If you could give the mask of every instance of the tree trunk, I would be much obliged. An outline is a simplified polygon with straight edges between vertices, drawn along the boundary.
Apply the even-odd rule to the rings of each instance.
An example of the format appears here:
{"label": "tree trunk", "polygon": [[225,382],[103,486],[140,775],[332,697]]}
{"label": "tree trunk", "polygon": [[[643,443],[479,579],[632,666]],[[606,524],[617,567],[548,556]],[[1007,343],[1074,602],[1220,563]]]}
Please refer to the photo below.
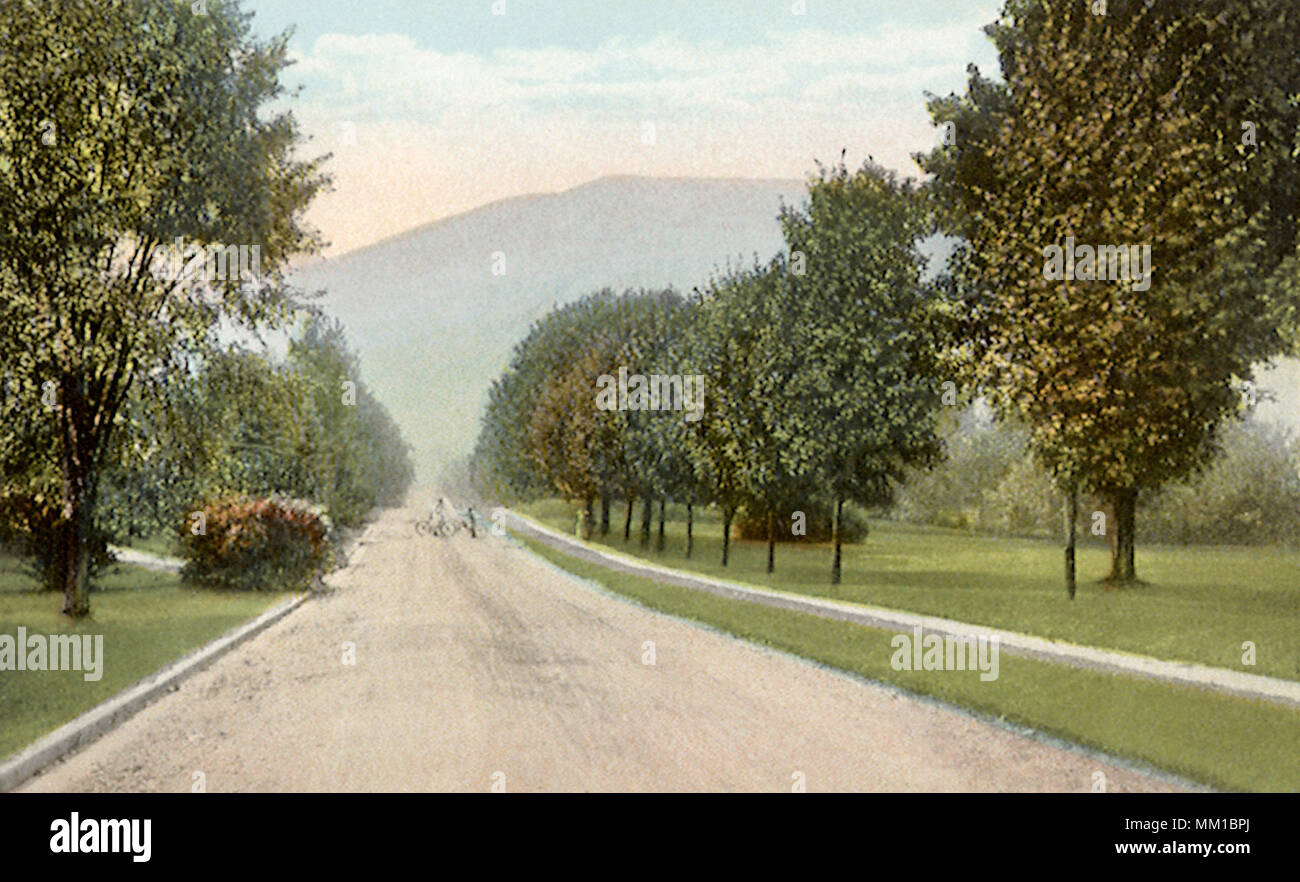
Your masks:
{"label": "tree trunk", "polygon": [[1135,522],[1137,491],[1132,488],[1126,488],[1111,494],[1111,503],[1113,516],[1109,531],[1111,554],[1111,569],[1103,581],[1112,584],[1132,583],[1136,581],[1134,554],[1135,538]]}
{"label": "tree trunk", "polygon": [[661,498],[659,502],[658,521],[658,528],[656,548],[656,552],[663,552],[665,547],[665,510],[666,500]]}
{"label": "tree trunk", "polygon": [[728,566],[731,522],[734,512],[732,508],[724,506],[723,525],[722,550],[722,558],[721,563],[723,567]]}
{"label": "tree trunk", "polygon": [[643,501],[640,534],[640,543],[642,547],[648,547],[651,531],[651,525],[653,509],[653,500],[647,495]]}
{"label": "tree trunk", "polygon": [[687,517],[686,532],[687,536],[686,551],[686,557],[690,559],[693,549],[693,502],[688,501],[687,506]]}
{"label": "tree trunk", "polygon": [[60,385],[59,418],[62,482],[61,524],[59,529],[56,570],[57,586],[63,592],[62,613],[72,619],[81,619],[90,611],[88,577],[90,549],[89,544],[96,486],[96,440],[85,416],[85,380],[65,380]]}
{"label": "tree trunk", "polygon": [[62,523],[59,532],[59,549],[57,561],[57,580],[63,594],[62,613],[72,619],[80,619],[89,613],[88,580],[89,548],[89,527],[92,505],[82,476],[64,477],[63,487]]}
{"label": "tree trunk", "polygon": [[632,522],[633,514],[634,497],[630,494],[626,500],[626,514],[624,530],[624,542],[630,541],[630,530]]}
{"label": "tree trunk", "polygon": [[583,540],[590,540],[593,534],[594,522],[594,499],[590,496],[585,499],[584,510]]}
{"label": "tree trunk", "polygon": [[1073,487],[1068,490],[1064,514],[1065,518],[1066,545],[1065,552],[1065,580],[1069,598],[1073,600],[1076,593],[1076,533],[1077,511],[1077,490]]}
{"label": "tree trunk", "polygon": [[603,491],[601,497],[600,536],[607,536],[610,529],[610,510],[611,502],[609,493]]}
{"label": "tree trunk", "polygon": [[774,569],[775,531],[775,511],[769,511],[768,520],[768,551],[766,572],[769,574],[773,573]]}
{"label": "tree trunk", "polygon": [[838,586],[841,582],[841,572],[842,550],[840,534],[840,526],[842,518],[843,499],[836,498],[832,524],[832,541],[834,545],[834,552],[832,572],[832,584]]}

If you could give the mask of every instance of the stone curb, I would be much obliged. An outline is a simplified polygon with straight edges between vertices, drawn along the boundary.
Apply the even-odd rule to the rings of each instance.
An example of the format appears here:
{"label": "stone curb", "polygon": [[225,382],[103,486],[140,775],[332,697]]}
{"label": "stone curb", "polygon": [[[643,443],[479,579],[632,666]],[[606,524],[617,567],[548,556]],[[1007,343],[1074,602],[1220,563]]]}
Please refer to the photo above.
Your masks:
{"label": "stone curb", "polygon": [[194,652],[164,667],[43,737],[0,765],[0,792],[12,790],[56,761],[93,741],[118,724],[132,716],[157,697],[282,618],[309,599],[310,594],[302,594],[281,603],[210,642]]}
{"label": "stone curb", "polygon": [[504,509],[509,526],[582,559],[620,571],[685,588],[885,630],[908,633],[915,628],[942,636],[998,638],[1001,650],[1013,655],[1151,679],[1300,708],[1300,682],[1252,674],[1199,664],[1172,661],[1063,642],[946,619],[859,604],[812,597],[685,573],[592,545],[552,529],[516,512]]}
{"label": "stone curb", "polygon": [[[240,625],[190,654],[169,664],[48,734],[0,764],[0,793],[12,790],[55,762],[91,742],[136,713],[151,701],[281,619],[312,597],[311,591],[282,602],[253,619]],[[353,555],[363,543],[369,524],[343,543],[343,555],[349,566],[354,562]],[[123,559],[123,563],[140,563]]]}

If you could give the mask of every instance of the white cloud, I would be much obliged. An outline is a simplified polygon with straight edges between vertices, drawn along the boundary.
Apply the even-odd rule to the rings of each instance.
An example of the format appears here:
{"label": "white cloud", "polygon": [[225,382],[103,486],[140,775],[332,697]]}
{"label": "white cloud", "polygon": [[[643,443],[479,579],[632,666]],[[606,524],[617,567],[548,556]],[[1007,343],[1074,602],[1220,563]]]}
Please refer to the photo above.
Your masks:
{"label": "white cloud", "polygon": [[588,53],[565,48],[499,49],[488,55],[444,53],[422,48],[404,35],[322,35],[301,58],[293,74],[310,88],[305,99],[325,110],[352,116],[364,105],[368,116],[404,115],[421,106],[432,112],[534,103],[585,102],[604,114],[607,103],[671,101],[688,110],[745,101],[754,106],[765,97],[789,97],[791,89],[811,100],[823,100],[848,86],[884,91],[916,90],[946,73],[960,75],[972,43],[980,39],[978,19],[930,28],[885,27],[873,34],[839,34],[809,30],[769,33],[767,44],[741,47],[688,43],[673,35],[662,35],[637,45],[617,38]]}
{"label": "white cloud", "polygon": [[[928,28],[885,27],[867,34],[798,30],[769,32],[763,45],[738,46],[689,42],[669,33],[640,43],[614,38],[594,50],[501,48],[488,53],[444,53],[422,47],[409,37],[395,34],[323,35],[301,54],[285,79],[306,87],[293,106],[317,152],[331,151],[337,188],[314,207],[312,218],[341,251],[493,199],[572,186],[605,174],[803,177],[816,159],[833,160],[846,147],[853,162],[869,153],[886,165],[914,174],[910,153],[935,143],[921,93],[961,88],[966,64],[983,41],[980,18]],[[645,122],[655,123],[655,144],[641,143]]]}

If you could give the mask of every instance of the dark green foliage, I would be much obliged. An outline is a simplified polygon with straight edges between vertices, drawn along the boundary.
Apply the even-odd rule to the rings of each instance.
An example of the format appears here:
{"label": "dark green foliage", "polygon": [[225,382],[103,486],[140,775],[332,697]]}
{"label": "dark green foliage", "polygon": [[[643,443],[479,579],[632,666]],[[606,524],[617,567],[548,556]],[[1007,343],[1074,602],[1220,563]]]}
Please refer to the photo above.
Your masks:
{"label": "dark green foliage", "polygon": [[[555,494],[590,513],[596,500],[619,501],[629,513],[641,502],[643,542],[648,542],[653,507],[664,502],[717,505],[725,522],[744,509],[746,532],[761,521],[774,567],[774,547],[794,510],[805,510],[815,532],[848,500],[867,506],[888,504],[905,467],[935,462],[942,451],[935,430],[939,386],[933,377],[944,328],[938,293],[920,284],[924,264],[916,245],[928,228],[926,208],[912,185],[870,165],[853,174],[841,165],[812,180],[807,208],[786,208],[781,218],[792,253],[723,273],[688,301],[674,294],[599,292],[545,316],[517,347],[509,368],[494,384],[472,469],[499,495],[517,500]],[[696,416],[651,410],[601,411],[594,405],[598,379],[624,368],[630,374],[703,378],[705,400]],[[837,544],[833,578],[838,578],[838,542],[859,537],[859,522],[847,520],[830,536]]]}
{"label": "dark green foliage", "polygon": [[[790,506],[790,513],[776,520],[776,542],[822,543],[834,541],[836,537],[833,531],[830,503],[823,503],[806,512]],[[853,544],[865,541],[870,533],[867,517],[855,506],[845,506],[838,530],[838,539],[843,543]],[[738,515],[735,528],[737,538],[746,540],[767,541],[767,519],[764,513],[742,510]],[[804,534],[797,535],[793,532],[796,512],[803,514],[806,518]]]}

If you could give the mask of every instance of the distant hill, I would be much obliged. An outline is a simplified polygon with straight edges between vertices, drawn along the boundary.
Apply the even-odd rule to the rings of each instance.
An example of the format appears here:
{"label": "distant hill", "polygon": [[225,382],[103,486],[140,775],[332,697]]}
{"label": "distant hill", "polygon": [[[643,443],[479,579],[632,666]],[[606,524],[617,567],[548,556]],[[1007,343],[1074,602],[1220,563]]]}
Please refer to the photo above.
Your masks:
{"label": "distant hill", "polygon": [[610,177],[555,194],[533,195],[496,202],[416,229],[353,252],[301,267],[294,280],[308,290],[325,289],[324,308],[342,321],[360,355],[367,384],[394,415],[414,448],[420,478],[431,479],[440,463],[472,449],[489,383],[505,366],[512,348],[532,323],[552,308],[602,287],[674,287],[687,292],[725,264],[770,258],[783,246],[777,217],[782,199],[792,204],[804,199],[804,183],[796,180],[701,179]]}
{"label": "distant hill", "polygon": [[[769,258],[783,246],[777,216],[781,202],[798,203],[805,197],[804,183],[796,180],[703,179],[610,177],[555,194],[532,195],[496,202],[416,229],[353,252],[299,268],[294,277],[307,290],[325,289],[324,307],[342,321],[361,358],[366,382],[398,421],[414,449],[419,480],[432,480],[441,463],[472,450],[489,383],[505,368],[511,349],[533,322],[554,307],[602,287],[673,287],[686,292],[727,264]],[[1260,389],[1277,395],[1278,402],[1261,404],[1260,416],[1300,429],[1300,363],[1287,359],[1278,370],[1260,373]],[[929,251],[934,264],[947,250],[937,242]]]}

